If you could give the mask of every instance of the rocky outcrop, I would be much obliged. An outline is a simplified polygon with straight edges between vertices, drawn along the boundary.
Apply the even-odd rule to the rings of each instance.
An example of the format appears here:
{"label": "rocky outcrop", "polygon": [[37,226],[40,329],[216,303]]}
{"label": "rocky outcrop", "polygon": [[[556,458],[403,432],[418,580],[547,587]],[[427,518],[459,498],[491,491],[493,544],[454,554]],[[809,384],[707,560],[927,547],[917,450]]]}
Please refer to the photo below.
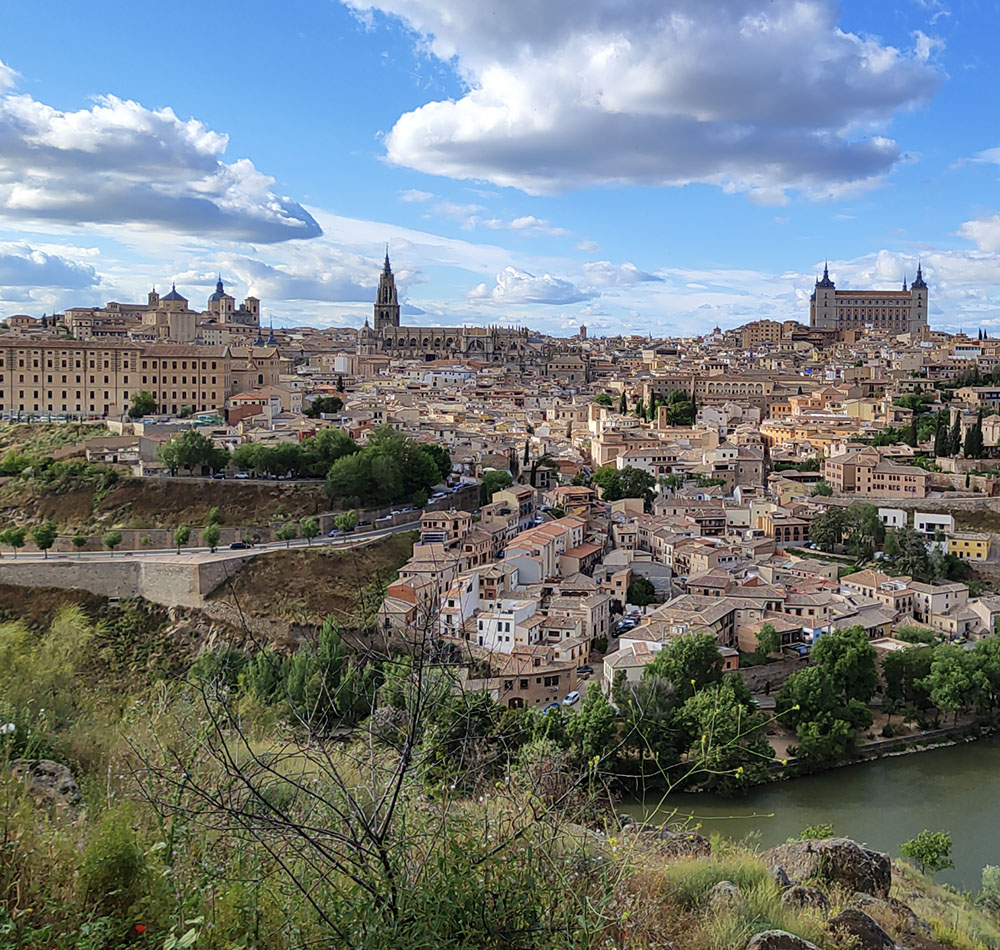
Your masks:
{"label": "rocky outcrop", "polygon": [[76,808],[83,804],[81,791],[69,768],[49,759],[18,759],[11,762],[10,767],[11,773],[25,784],[28,792],[35,798],[58,805],[66,805]]}
{"label": "rocky outcrop", "polygon": [[858,950],[898,950],[895,940],[869,915],[854,907],[850,907],[843,910],[828,921],[828,929],[835,935],[847,935],[853,937]]}
{"label": "rocky outcrop", "polygon": [[775,874],[780,867],[794,884],[812,880],[838,885],[850,890],[884,898],[888,896],[891,883],[891,862],[886,854],[864,848],[856,842],[844,837],[790,842],[770,849],[761,856]]}
{"label": "rocky outcrop", "polygon": [[819,890],[801,885],[795,885],[788,888],[782,895],[781,900],[782,904],[797,909],[811,909],[816,910],[825,915],[830,912],[831,904],[825,893]]}
{"label": "rocky outcrop", "polygon": [[739,888],[732,881],[722,881],[711,887],[706,896],[706,902],[709,910],[723,910],[731,908],[737,905],[741,899]]}
{"label": "rocky outcrop", "polygon": [[916,914],[906,903],[893,897],[879,898],[857,892],[852,899],[852,905],[864,911],[895,931],[903,934],[930,935],[932,931],[930,925]]}
{"label": "rocky outcrop", "polygon": [[747,945],[746,950],[820,950],[814,944],[802,938],[785,931],[777,930],[770,930],[755,935]]}

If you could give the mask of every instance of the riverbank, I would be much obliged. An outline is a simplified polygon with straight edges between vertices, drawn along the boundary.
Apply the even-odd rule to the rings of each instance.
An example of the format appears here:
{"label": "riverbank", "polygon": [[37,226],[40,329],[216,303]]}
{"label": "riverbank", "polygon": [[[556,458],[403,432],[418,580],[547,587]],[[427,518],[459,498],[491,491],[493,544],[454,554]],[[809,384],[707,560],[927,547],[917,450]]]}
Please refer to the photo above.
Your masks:
{"label": "riverbank", "polygon": [[778,844],[812,824],[833,824],[837,835],[845,835],[895,854],[899,844],[925,829],[949,831],[953,836],[956,867],[938,875],[944,882],[966,890],[978,890],[982,866],[1000,863],[1000,852],[989,830],[1000,823],[1000,736],[965,741],[957,735],[923,751],[909,747],[866,760],[848,762],[826,771],[796,777],[795,781],[774,781],[753,787],[738,799],[726,798],[710,793],[683,792],[647,795],[645,800],[620,801],[618,810],[639,820],[659,823],[684,822],[705,834],[716,833],[734,841],[750,836],[766,847]]}

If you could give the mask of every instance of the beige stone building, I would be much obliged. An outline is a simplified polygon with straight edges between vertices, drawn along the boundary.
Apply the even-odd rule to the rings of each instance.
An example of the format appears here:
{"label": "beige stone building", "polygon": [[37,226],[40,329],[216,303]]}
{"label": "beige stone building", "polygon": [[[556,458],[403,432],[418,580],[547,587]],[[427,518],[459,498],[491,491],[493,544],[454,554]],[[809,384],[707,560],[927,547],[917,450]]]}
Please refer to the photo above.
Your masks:
{"label": "beige stone building", "polygon": [[928,326],[928,288],[922,276],[922,268],[918,266],[916,277],[908,289],[905,280],[901,291],[849,290],[837,290],[825,266],[823,277],[817,281],[810,299],[810,327],[818,329],[847,330],[862,329],[867,326],[896,333],[918,333]]}
{"label": "beige stone building", "polygon": [[926,494],[927,471],[916,466],[901,465],[883,457],[876,447],[850,448],[844,453],[832,456],[825,461],[823,470],[824,478],[837,493],[862,496],[875,495],[885,498],[924,498]]}

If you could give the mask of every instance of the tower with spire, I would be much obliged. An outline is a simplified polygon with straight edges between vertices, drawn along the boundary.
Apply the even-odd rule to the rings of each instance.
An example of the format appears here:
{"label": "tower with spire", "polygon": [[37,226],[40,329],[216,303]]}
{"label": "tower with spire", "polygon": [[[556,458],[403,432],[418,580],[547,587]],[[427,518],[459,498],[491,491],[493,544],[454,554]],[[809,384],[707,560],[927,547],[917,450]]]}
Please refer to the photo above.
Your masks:
{"label": "tower with spire", "polygon": [[394,277],[390,264],[387,244],[383,269],[380,275],[374,310],[374,329],[377,334],[381,334],[382,330],[389,327],[400,327],[400,311]]}
{"label": "tower with spire", "polygon": [[816,280],[815,287],[810,299],[810,327],[818,329],[844,331],[872,329],[892,334],[921,333],[928,325],[928,288],[922,273],[922,266],[918,264],[916,277],[908,286],[905,274],[900,290],[853,289],[849,290],[837,290],[825,263],[822,278]]}

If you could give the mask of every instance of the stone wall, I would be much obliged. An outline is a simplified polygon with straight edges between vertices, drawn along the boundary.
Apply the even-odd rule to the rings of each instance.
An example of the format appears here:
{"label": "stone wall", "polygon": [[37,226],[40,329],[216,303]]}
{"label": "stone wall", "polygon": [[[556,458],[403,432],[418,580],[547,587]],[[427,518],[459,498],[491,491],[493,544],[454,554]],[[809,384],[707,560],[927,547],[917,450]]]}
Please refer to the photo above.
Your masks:
{"label": "stone wall", "polygon": [[771,694],[776,693],[785,682],[793,673],[805,668],[808,664],[808,657],[801,658],[789,658],[759,666],[741,668],[737,671],[751,692],[756,693],[767,692]]}

